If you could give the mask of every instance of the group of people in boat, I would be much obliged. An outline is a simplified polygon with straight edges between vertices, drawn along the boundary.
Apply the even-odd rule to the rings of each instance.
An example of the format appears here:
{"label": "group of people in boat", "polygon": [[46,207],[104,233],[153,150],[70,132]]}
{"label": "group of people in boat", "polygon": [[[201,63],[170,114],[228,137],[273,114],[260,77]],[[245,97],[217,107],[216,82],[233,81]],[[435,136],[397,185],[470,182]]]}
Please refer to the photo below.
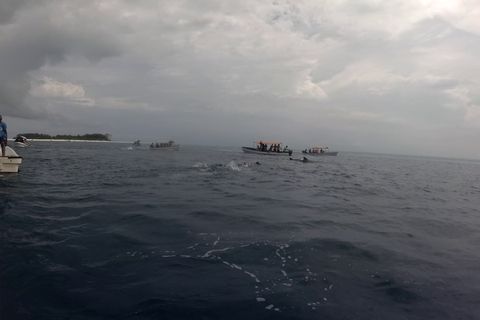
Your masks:
{"label": "group of people in boat", "polygon": [[20,143],[26,146],[32,146],[32,144],[28,143],[27,138],[23,136],[17,136],[15,139],[15,143]]}
{"label": "group of people in boat", "polygon": [[325,150],[320,148],[321,149],[308,149],[308,152],[307,149],[303,150],[302,153],[325,153]]}
{"label": "group of people in boat", "polygon": [[286,146],[282,151],[280,144],[271,144],[269,148],[268,145],[269,144],[263,143],[261,140],[260,142],[257,146],[257,151],[276,152],[288,152],[288,146]]}
{"label": "group of people in boat", "polygon": [[15,140],[15,142],[19,142],[21,143],[28,144],[27,141],[27,139],[25,137],[21,136],[17,136]]}
{"label": "group of people in boat", "polygon": [[150,148],[159,148],[172,147],[173,143],[173,142],[164,143],[160,143],[156,142],[158,143],[152,143],[150,146]]}

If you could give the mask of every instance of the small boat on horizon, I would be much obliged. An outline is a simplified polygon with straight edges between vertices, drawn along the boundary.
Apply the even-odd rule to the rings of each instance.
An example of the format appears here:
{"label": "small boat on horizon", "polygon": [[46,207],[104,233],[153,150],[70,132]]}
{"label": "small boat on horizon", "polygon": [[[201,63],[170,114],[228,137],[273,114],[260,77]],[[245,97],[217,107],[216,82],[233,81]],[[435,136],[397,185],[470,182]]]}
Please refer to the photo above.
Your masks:
{"label": "small boat on horizon", "polygon": [[285,148],[282,148],[282,143],[280,142],[272,142],[254,141],[254,145],[257,144],[257,146],[255,147],[241,147],[243,151],[243,152],[248,153],[264,155],[281,156],[291,156],[293,150],[289,150],[287,145]]}
{"label": "small boat on horizon", "polygon": [[307,154],[317,156],[335,156],[340,152],[336,151],[331,151],[330,152],[329,147],[311,147],[308,149],[306,149],[302,151],[302,154]]}
{"label": "small boat on horizon", "polygon": [[149,149],[152,150],[158,150],[173,151],[177,151],[180,149],[180,145],[175,144],[175,141],[171,140],[167,142],[159,142],[153,143],[151,144]]}
{"label": "small boat on horizon", "polygon": [[139,147],[141,146],[141,141],[139,140],[137,140],[133,142],[132,146]]}
{"label": "small boat on horizon", "polygon": [[22,162],[22,157],[17,154],[13,149],[7,146],[5,148],[5,157],[0,157],[0,173],[17,173],[19,167]]}

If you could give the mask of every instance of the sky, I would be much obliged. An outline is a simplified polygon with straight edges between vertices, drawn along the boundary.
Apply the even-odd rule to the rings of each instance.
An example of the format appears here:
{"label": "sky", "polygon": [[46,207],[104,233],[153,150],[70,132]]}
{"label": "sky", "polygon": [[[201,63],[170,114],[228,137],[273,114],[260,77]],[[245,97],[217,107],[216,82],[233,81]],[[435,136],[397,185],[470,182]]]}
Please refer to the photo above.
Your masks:
{"label": "sky", "polygon": [[0,113],[7,124],[10,137],[22,133],[66,134],[109,133],[115,141],[133,141],[138,139],[146,143],[167,139],[175,140],[179,144],[223,146],[252,146],[255,140],[278,142],[298,150],[314,146],[329,146],[330,150],[480,159],[480,13],[480,2],[473,0],[193,0],[97,0],[81,1],[59,0],[1,0],[0,5]]}

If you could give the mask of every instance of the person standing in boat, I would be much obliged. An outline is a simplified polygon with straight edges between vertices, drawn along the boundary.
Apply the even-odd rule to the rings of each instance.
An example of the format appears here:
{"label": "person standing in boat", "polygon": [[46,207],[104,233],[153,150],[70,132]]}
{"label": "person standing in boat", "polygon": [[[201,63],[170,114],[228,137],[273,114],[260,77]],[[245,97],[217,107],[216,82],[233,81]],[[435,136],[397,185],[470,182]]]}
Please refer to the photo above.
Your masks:
{"label": "person standing in boat", "polygon": [[260,151],[264,151],[263,148],[264,150],[264,145],[262,141],[259,141],[259,143],[257,147],[257,150]]}
{"label": "person standing in boat", "polygon": [[7,127],[6,123],[2,121],[2,117],[0,114],[0,141],[2,157],[5,157],[7,142],[8,135],[7,134]]}

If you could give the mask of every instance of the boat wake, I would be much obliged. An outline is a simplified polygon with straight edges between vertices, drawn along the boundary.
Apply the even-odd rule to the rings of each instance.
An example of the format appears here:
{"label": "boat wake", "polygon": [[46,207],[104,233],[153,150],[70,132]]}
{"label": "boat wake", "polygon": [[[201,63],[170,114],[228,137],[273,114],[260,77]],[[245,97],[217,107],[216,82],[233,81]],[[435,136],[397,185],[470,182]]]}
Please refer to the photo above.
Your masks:
{"label": "boat wake", "polygon": [[258,162],[252,163],[248,163],[244,162],[244,163],[239,165],[233,160],[226,164],[219,163],[210,165],[205,162],[199,162],[193,165],[194,168],[198,168],[200,171],[205,172],[213,172],[230,171],[234,171],[239,172],[243,170],[243,168],[255,167],[260,165],[260,163]]}

